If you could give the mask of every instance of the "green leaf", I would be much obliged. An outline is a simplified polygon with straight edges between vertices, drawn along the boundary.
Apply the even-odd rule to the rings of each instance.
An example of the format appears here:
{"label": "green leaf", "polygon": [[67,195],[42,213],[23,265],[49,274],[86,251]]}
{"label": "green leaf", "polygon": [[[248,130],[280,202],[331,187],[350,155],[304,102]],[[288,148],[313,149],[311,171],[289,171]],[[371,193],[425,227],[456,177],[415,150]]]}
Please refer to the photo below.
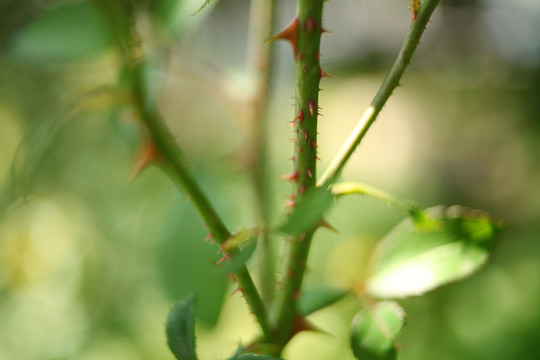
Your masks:
{"label": "green leaf", "polygon": [[319,287],[309,288],[302,292],[298,302],[300,313],[306,316],[318,310],[331,305],[340,300],[350,293],[348,290],[334,288],[327,286],[317,286]]}
{"label": "green leaf", "polygon": [[38,15],[15,35],[12,45],[8,52],[12,56],[19,60],[42,62],[55,62],[76,61],[85,59],[103,52],[109,48],[113,41],[109,25],[104,17],[96,7],[91,2],[79,2],[57,6]]}
{"label": "green leaf", "polygon": [[270,356],[266,355],[262,355],[246,353],[246,354],[237,355],[233,357],[228,359],[229,360],[281,360],[281,358],[277,358]]}
{"label": "green leaf", "polygon": [[195,312],[196,294],[190,294],[185,298],[177,302],[169,312],[166,325],[166,333],[168,345],[172,352],[178,360],[196,360],[197,358],[195,350]]}
{"label": "green leaf", "polygon": [[278,231],[289,235],[299,234],[315,228],[322,219],[323,214],[329,209],[332,203],[333,196],[330,190],[323,188],[314,188],[307,191],[300,201],[295,206],[293,210],[284,223],[278,227]]}
{"label": "green leaf", "polygon": [[395,340],[405,323],[405,313],[401,307],[395,302],[386,301],[377,303],[371,308],[365,308],[358,313],[353,321],[351,335],[351,347],[356,358],[362,360],[393,360],[397,358],[397,353]]}
{"label": "green leaf", "polygon": [[448,207],[439,206],[427,210],[415,219],[405,219],[390,233],[378,245],[371,262],[372,273],[366,284],[367,291],[373,296],[380,298],[392,298],[418,295],[450,282],[464,278],[480,268],[486,262],[494,244],[496,236],[500,230],[500,225],[483,212],[456,206]]}

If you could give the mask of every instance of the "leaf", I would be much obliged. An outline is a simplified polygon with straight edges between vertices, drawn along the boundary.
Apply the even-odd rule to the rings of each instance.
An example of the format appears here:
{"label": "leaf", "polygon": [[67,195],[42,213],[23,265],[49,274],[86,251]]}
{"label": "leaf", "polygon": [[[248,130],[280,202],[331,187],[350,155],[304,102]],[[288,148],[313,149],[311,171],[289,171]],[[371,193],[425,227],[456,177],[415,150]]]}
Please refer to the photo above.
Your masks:
{"label": "leaf", "polygon": [[379,298],[391,298],[418,295],[453,281],[461,279],[471,274],[485,264],[494,245],[495,239],[500,230],[500,225],[483,212],[456,206],[448,207],[439,206],[427,210],[415,220],[405,219],[378,245],[371,262],[372,273],[366,284],[367,293]]}
{"label": "leaf", "polygon": [[365,308],[358,313],[353,321],[351,333],[351,347],[356,358],[362,360],[393,360],[397,358],[397,353],[395,339],[405,324],[406,315],[402,308],[395,302],[385,301],[376,304],[370,309]]}
{"label": "leaf", "polygon": [[166,326],[167,343],[172,352],[178,360],[196,360],[197,358],[195,351],[195,312],[196,294],[192,293],[175,304],[168,315]]}
{"label": "leaf", "polygon": [[34,62],[60,62],[83,60],[88,57],[96,55],[108,49],[113,41],[109,26],[105,18],[93,4],[88,2],[80,2],[57,6],[41,13],[19,31],[14,38],[12,45],[8,52],[12,56],[19,60]]}
{"label": "leaf", "polygon": [[349,294],[348,290],[334,288],[327,286],[320,286],[313,288],[307,289],[301,293],[298,304],[300,313],[306,316],[325,307],[332,305]]}
{"label": "leaf", "polygon": [[277,358],[270,356],[266,355],[262,355],[246,353],[246,354],[237,355],[233,357],[228,359],[229,360],[281,360],[281,358]]}
{"label": "leaf", "polygon": [[315,188],[307,191],[305,195],[301,199],[295,206],[293,210],[286,220],[277,230],[283,233],[292,235],[302,233],[315,228],[320,222],[324,213],[329,209],[332,203],[333,197],[329,189],[322,188]]}

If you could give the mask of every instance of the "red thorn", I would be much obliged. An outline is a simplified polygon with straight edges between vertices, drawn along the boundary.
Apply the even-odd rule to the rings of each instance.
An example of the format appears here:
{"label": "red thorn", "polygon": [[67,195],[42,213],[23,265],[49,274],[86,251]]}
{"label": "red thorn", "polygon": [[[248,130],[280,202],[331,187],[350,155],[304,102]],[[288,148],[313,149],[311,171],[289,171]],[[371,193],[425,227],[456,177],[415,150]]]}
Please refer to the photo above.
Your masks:
{"label": "red thorn", "polygon": [[305,192],[305,185],[301,185],[299,189],[299,193],[302,194],[306,193]]}
{"label": "red thorn", "polygon": [[298,116],[294,119],[297,120],[298,120],[300,124],[302,124],[303,118],[303,110],[300,110]]}
{"label": "red thorn", "polygon": [[316,27],[315,20],[314,22],[313,18],[308,18],[305,24],[305,28],[307,29],[308,33],[310,33],[314,31]]}
{"label": "red thorn", "polygon": [[303,59],[303,54],[298,54],[298,59],[301,60]]}
{"label": "red thorn", "polygon": [[334,78],[334,76],[323,71],[321,67],[319,67],[319,80],[323,78],[324,77]]}
{"label": "red thorn", "polygon": [[315,59],[318,59],[316,60],[320,59],[320,54],[321,53],[317,52],[315,54]]}
{"label": "red thorn", "polygon": [[131,175],[131,180],[134,181],[147,167],[153,163],[160,162],[161,158],[155,145],[152,141],[145,141],[141,146],[136,156],[132,166]]}
{"label": "red thorn", "polygon": [[243,291],[241,287],[239,285],[233,292],[231,295],[233,295],[239,292],[242,292]]}
{"label": "red thorn", "polygon": [[209,234],[208,234],[206,238],[205,237],[204,242],[208,242],[214,240],[213,238],[213,234],[211,233]]}
{"label": "red thorn", "polygon": [[296,160],[296,156],[294,154],[289,160],[295,161]]}
{"label": "red thorn", "polygon": [[304,133],[304,141],[306,141],[307,143],[308,137],[308,133],[306,130]]}
{"label": "red thorn", "polygon": [[318,147],[314,139],[312,139],[311,143],[312,147],[317,148],[318,148]]}
{"label": "red thorn", "polygon": [[298,180],[298,175],[297,171],[294,171],[293,173],[285,175],[282,176],[283,179],[288,181],[292,181],[294,182]]}
{"label": "red thorn", "polygon": [[326,221],[327,220],[321,219],[321,220],[318,226],[321,227],[328,229],[333,232],[338,233],[340,232]]}
{"label": "red thorn", "polygon": [[322,27],[321,28],[321,33],[329,33],[330,35],[331,32]]}
{"label": "red thorn", "polygon": [[284,202],[284,206],[287,208],[293,208],[295,205],[295,201],[293,200],[288,200]]}
{"label": "red thorn", "polygon": [[319,155],[315,154],[314,159],[317,160],[322,160],[317,156]]}
{"label": "red thorn", "polygon": [[308,107],[309,113],[312,117],[314,113],[314,104],[312,100],[310,100],[308,104]]}
{"label": "red thorn", "polygon": [[309,178],[313,178],[311,177],[313,176],[311,168],[308,168],[307,170],[307,174]]}
{"label": "red thorn", "polygon": [[303,148],[303,147],[300,146],[298,149],[299,152],[302,152]]}
{"label": "red thorn", "polygon": [[298,34],[298,18],[295,18],[289,26],[284,30],[278,34],[269,39],[268,41],[283,40],[287,41],[291,44],[295,60],[297,56]]}
{"label": "red thorn", "polygon": [[227,258],[224,254],[224,256],[222,256],[222,258],[217,261],[216,264],[219,264],[224,261],[228,259]]}

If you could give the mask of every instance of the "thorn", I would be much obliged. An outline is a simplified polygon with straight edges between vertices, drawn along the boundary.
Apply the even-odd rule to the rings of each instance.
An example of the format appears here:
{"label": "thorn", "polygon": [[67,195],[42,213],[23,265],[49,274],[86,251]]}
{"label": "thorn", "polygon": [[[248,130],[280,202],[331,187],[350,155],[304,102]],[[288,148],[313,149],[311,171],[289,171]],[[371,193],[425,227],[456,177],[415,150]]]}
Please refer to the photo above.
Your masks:
{"label": "thorn", "polygon": [[224,256],[222,256],[222,258],[217,261],[216,264],[219,264],[224,261],[228,259],[227,258],[224,254]]}
{"label": "thorn", "polygon": [[303,147],[300,146],[298,149],[299,152],[302,152],[303,148]]}
{"label": "thorn", "polygon": [[331,31],[329,31],[326,29],[322,27],[321,28],[321,33],[326,33],[331,34]]}
{"label": "thorn", "polygon": [[283,175],[282,178],[283,179],[287,181],[292,181],[294,182],[298,180],[298,175],[297,171],[292,172],[294,173]]}
{"label": "thorn", "polygon": [[320,58],[320,54],[321,53],[317,52],[315,54],[315,59],[319,60]]}
{"label": "thorn", "polygon": [[304,141],[307,142],[308,138],[308,133],[306,130],[304,133]]}
{"label": "thorn", "polygon": [[334,78],[334,76],[323,71],[321,67],[319,67],[319,80],[323,78],[324,77]]}
{"label": "thorn", "polygon": [[243,291],[241,287],[239,285],[232,293],[231,295],[233,295],[239,292],[242,292]]}
{"label": "thorn", "polygon": [[303,111],[301,108],[298,115],[295,119],[296,120],[298,120],[300,124],[302,124],[303,118]]}
{"label": "thorn", "polygon": [[331,225],[324,219],[321,219],[321,220],[318,226],[321,227],[328,229],[331,231],[336,233],[339,234],[339,231]]}
{"label": "thorn", "polygon": [[301,185],[299,189],[299,193],[302,194],[306,193],[305,192],[305,185]]}
{"label": "thorn", "polygon": [[146,140],[141,146],[137,154],[133,163],[130,177],[132,182],[149,166],[153,163],[160,162],[161,158],[155,145],[152,141]]}
{"label": "thorn", "polygon": [[296,60],[297,55],[298,33],[298,18],[295,18],[289,26],[284,30],[278,34],[269,39],[268,41],[283,40],[288,41],[291,45],[293,52],[294,57]]}
{"label": "thorn", "polygon": [[315,161],[316,160],[321,160],[316,153],[314,156]]}
{"label": "thorn", "polygon": [[294,207],[296,202],[293,200],[287,200],[284,202],[284,206],[287,208],[292,208]]}
{"label": "thorn", "polygon": [[305,24],[305,28],[307,29],[308,33],[310,33],[314,31],[316,27],[315,20],[314,22],[313,18],[308,18]]}
{"label": "thorn", "polygon": [[212,233],[209,233],[204,240],[204,242],[206,242],[213,241],[214,239],[214,237]]}
{"label": "thorn", "polygon": [[311,143],[312,147],[317,148],[318,148],[318,147],[314,139],[312,139]]}
{"label": "thorn", "polygon": [[314,104],[312,100],[310,100],[308,104],[308,108],[310,116],[313,116],[314,112]]}
{"label": "thorn", "polygon": [[311,177],[313,176],[311,168],[308,168],[307,170],[307,174],[309,178],[313,178]]}

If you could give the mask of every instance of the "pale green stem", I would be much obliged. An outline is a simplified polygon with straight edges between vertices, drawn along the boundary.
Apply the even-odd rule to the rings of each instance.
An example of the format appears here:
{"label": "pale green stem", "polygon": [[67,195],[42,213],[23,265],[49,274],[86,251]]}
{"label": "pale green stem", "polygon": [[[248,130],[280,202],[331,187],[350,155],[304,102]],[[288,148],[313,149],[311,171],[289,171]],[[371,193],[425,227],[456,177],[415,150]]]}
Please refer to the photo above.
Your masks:
{"label": "pale green stem", "polygon": [[318,182],[318,186],[328,186],[335,182],[339,176],[343,168],[360,143],[369,129],[376,119],[379,113],[397,86],[411,59],[420,41],[420,39],[433,12],[437,6],[440,0],[426,0],[422,5],[417,15],[416,20],[412,19],[409,28],[408,33],[400,51],[393,65],[374,98],[357,125],[344,144],[339,152],[322,175]]}

